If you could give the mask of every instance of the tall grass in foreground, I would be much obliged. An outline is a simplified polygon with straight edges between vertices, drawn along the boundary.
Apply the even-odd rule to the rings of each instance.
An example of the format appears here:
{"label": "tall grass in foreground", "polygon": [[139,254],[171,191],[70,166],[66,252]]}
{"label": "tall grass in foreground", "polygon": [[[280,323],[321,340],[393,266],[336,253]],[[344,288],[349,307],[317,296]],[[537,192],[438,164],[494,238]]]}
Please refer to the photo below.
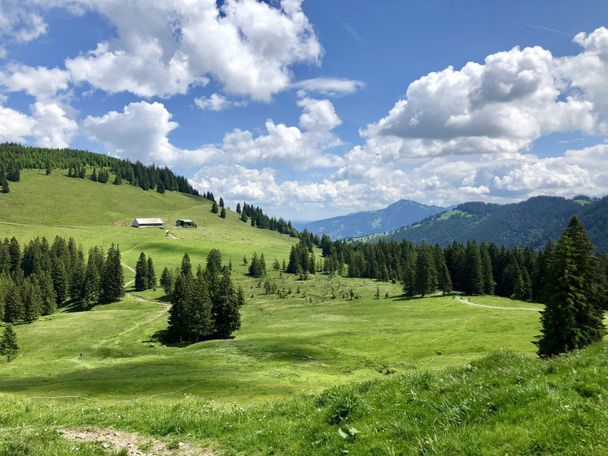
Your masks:
{"label": "tall grass in foreground", "polygon": [[[605,400],[608,387],[608,344],[600,343],[585,350],[547,361],[506,353],[494,354],[460,368],[428,372],[420,372],[331,389],[319,395],[310,395],[279,403],[242,408],[218,409],[202,399],[186,396],[180,400],[100,403],[66,402],[38,404],[35,400],[0,398],[0,421],[4,429],[0,435],[0,454],[36,454],[40,448],[52,448],[55,454],[76,454],[75,445],[61,439],[54,429],[71,426],[112,427],[154,436],[170,441],[192,441],[217,450],[219,454],[308,454],[325,455],[346,454],[369,455],[404,454],[550,454],[571,455],[608,454],[608,407]],[[79,449],[77,454],[99,454],[94,446]]]}

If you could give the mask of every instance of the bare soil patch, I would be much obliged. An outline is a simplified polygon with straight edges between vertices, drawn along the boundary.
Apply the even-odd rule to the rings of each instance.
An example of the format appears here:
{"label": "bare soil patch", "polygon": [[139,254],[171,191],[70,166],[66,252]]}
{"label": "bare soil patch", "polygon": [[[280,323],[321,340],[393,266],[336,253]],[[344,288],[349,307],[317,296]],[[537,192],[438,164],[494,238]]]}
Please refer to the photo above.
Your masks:
{"label": "bare soil patch", "polygon": [[129,456],[214,456],[214,452],[210,450],[194,446],[186,443],[180,442],[170,445],[152,438],[142,436],[136,433],[130,433],[109,428],[103,429],[94,429],[74,428],[72,429],[64,429],[59,432],[67,439],[82,442],[97,442],[105,449],[109,451],[117,451],[126,450]]}

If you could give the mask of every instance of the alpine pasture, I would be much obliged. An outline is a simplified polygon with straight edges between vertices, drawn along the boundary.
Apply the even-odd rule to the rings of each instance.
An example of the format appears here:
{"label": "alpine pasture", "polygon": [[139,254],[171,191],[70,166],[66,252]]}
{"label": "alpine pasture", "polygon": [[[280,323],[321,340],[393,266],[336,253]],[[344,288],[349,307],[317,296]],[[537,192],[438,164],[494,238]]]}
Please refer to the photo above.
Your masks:
{"label": "alpine pasture", "polygon": [[[211,201],[175,192],[158,193],[127,185],[114,185],[66,178],[60,169],[47,176],[43,171],[23,170],[21,181],[11,185],[11,193],[0,197],[0,238],[15,236],[21,243],[39,236],[72,236],[82,247],[120,245],[128,293],[122,301],[81,312],[66,307],[29,325],[16,326],[21,351],[11,363],[0,363],[0,454],[39,454],[42,448],[57,454],[106,454],[108,449],[94,443],[75,443],[62,437],[59,430],[71,427],[110,427],[154,437],[173,444],[186,441],[219,454],[331,454],[352,450],[352,454],[440,454],[465,452],[465,433],[471,431],[480,451],[492,453],[491,442],[496,442],[496,449],[521,451],[532,447],[515,423],[519,419],[538,419],[532,400],[548,393],[552,405],[580,408],[580,420],[591,414],[597,431],[601,426],[597,404],[603,396],[589,385],[599,373],[589,367],[591,356],[606,357],[603,345],[579,358],[543,363],[535,359],[534,339],[539,332],[540,305],[494,297],[435,296],[404,299],[400,284],[315,274],[305,281],[272,268],[274,258],[283,263],[296,239],[244,224],[232,210],[224,220],[211,212]],[[134,266],[141,251],[155,260],[157,276],[164,267],[176,268],[187,251],[196,267],[213,247],[221,250],[224,264],[232,263],[234,281],[243,287],[246,297],[241,328],[232,339],[207,341],[185,346],[166,346],[158,337],[167,326],[168,303],[161,288],[139,293],[133,290]],[[559,403],[546,388],[543,368],[556,377],[576,368],[582,362],[581,394]],[[170,228],[178,218],[193,218],[198,228],[169,230],[130,228],[135,217],[161,217]],[[255,252],[265,256],[271,286],[285,293],[268,293],[261,280],[248,277],[243,255],[250,259]],[[519,417],[499,390],[500,383],[514,381],[528,402]],[[519,436],[512,441],[501,439],[491,423]],[[454,430],[453,439],[437,434],[434,427]],[[492,422],[492,408],[509,410]],[[404,418],[403,413],[420,418],[418,425]],[[563,447],[577,450],[602,446]],[[452,422],[432,421],[453,416]]]}

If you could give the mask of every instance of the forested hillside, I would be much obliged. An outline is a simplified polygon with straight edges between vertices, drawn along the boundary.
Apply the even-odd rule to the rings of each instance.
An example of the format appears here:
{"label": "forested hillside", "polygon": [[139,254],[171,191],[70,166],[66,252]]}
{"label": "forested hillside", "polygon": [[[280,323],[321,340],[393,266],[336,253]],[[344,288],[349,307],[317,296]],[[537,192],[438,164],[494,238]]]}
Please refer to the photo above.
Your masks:
{"label": "forested hillside", "polygon": [[578,197],[571,199],[557,197],[539,196],[520,203],[503,205],[474,202],[461,204],[450,211],[430,217],[417,224],[402,228],[386,236],[386,240],[410,240],[416,243],[425,242],[446,245],[455,240],[462,242],[472,240],[490,242],[501,245],[540,248],[548,241],[557,239],[564,225],[572,215],[577,215],[585,226],[596,249],[603,252],[608,252],[608,197],[593,199],[586,197]]}
{"label": "forested hillside", "polygon": [[400,200],[383,209],[373,211],[359,212],[333,218],[300,224],[299,227],[304,228],[317,235],[327,234],[333,239],[340,239],[363,236],[374,233],[380,233],[394,230],[400,227],[412,224],[445,210],[445,208],[431,205],[427,205],[407,200]]}

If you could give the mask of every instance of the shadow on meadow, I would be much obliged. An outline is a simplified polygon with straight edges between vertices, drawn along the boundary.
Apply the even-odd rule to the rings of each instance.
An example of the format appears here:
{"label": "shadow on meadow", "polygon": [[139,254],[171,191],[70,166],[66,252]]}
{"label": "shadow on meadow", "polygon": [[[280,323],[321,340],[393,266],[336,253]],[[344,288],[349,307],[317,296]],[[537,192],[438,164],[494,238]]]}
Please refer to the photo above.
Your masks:
{"label": "shadow on meadow", "polygon": [[203,365],[199,362],[180,358],[169,360],[124,362],[120,364],[78,369],[51,376],[38,376],[16,377],[0,380],[0,391],[4,393],[17,393],[31,397],[73,397],[126,400],[159,396],[182,395],[188,393],[199,394],[208,399],[222,398],[229,399],[238,396],[252,397],[256,396],[288,396],[297,392],[298,389],[278,381],[269,382],[266,378],[253,376],[250,367],[228,363],[215,363],[211,365]]}

